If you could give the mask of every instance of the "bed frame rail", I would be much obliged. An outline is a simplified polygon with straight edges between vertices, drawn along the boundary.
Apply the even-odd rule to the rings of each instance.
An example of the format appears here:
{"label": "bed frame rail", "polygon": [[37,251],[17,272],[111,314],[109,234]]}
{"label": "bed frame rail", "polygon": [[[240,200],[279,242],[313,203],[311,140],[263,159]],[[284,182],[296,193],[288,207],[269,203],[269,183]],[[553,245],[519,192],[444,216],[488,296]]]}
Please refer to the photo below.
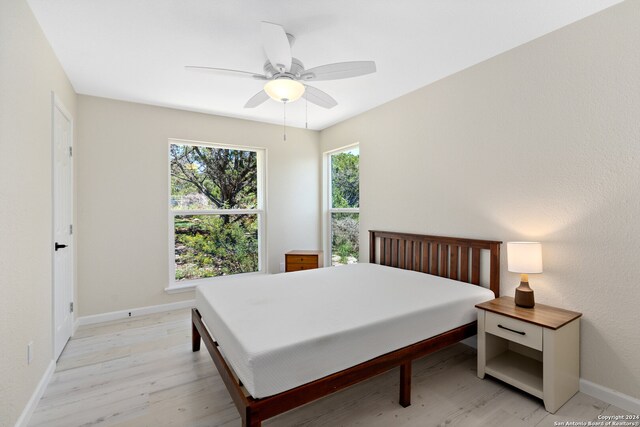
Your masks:
{"label": "bed frame rail", "polygon": [[383,231],[369,230],[370,252],[370,263],[377,263],[383,265],[422,272],[472,284],[480,285],[480,256],[481,250],[490,250],[490,268],[489,287],[498,298],[500,289],[500,246],[502,242],[496,241],[424,235]]}

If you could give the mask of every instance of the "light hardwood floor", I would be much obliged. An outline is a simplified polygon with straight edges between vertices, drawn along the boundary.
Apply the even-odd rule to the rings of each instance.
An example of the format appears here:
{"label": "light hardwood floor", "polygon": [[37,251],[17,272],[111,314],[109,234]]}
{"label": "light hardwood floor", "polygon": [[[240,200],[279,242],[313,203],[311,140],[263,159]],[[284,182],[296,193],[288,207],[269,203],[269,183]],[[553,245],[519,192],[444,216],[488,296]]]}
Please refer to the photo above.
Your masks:
{"label": "light hardwood floor", "polygon": [[[51,381],[30,422],[30,426],[65,427],[84,426],[240,426],[240,418],[204,346],[200,352],[192,353],[190,342],[190,310],[180,310],[101,324],[81,327],[64,350]],[[547,413],[539,400],[492,379],[479,380],[476,376],[476,350],[461,344],[457,344],[414,363],[412,405],[405,409],[397,404],[399,375],[397,369],[305,406],[264,422],[265,426],[553,426],[555,421],[583,421],[596,420],[598,415],[626,414],[625,411],[583,394],[578,393],[554,415]]]}

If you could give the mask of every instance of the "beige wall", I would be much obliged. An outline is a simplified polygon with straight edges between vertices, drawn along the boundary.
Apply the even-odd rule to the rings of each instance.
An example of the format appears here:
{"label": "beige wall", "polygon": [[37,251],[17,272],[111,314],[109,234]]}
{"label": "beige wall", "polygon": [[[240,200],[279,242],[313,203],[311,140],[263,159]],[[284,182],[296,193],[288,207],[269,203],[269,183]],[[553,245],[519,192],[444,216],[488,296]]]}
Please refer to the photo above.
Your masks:
{"label": "beige wall", "polygon": [[267,148],[267,247],[269,272],[277,272],[286,251],[297,248],[315,248],[320,246],[319,217],[319,132],[288,128],[287,142],[283,141],[281,126],[85,96],[79,96],[78,140],[76,150],[78,197],[78,252],[79,312],[82,316],[194,298],[193,292],[169,295],[164,290],[169,281],[168,264],[168,139],[175,138],[227,144]]}
{"label": "beige wall", "polygon": [[[640,341],[637,333],[640,266],[640,167],[640,54],[639,1],[629,1],[555,32],[321,132],[322,151],[359,141],[361,153],[361,257],[366,260],[366,230],[374,228],[503,240],[542,240],[545,273],[530,277],[538,301],[583,312],[581,377],[640,399]],[[506,248],[503,248],[502,294],[512,296],[519,277],[506,271]]]}
{"label": "beige wall", "polygon": [[[2,294],[0,304],[0,426],[12,426],[17,420],[52,359],[51,264],[52,249],[51,151],[51,92],[55,91],[72,115],[76,115],[76,95],[26,2],[22,0],[0,2],[0,288]],[[27,344],[33,340],[34,358],[31,364],[27,364]]]}
{"label": "beige wall", "polygon": [[[0,426],[14,425],[51,359],[51,91],[55,91],[76,119],[77,241],[80,316],[192,298],[192,293],[168,295],[163,290],[168,280],[166,147],[170,137],[268,148],[268,271],[277,272],[285,250],[319,246],[319,140],[323,150],[361,142],[362,230],[376,228],[510,240],[535,238],[544,242],[545,274],[531,277],[538,301],[585,312],[582,335],[582,377],[640,399],[640,345],[635,328],[639,295],[634,279],[640,275],[639,257],[640,169],[640,56],[634,54],[640,44],[640,3],[629,1],[490,60],[320,133],[290,128],[288,141],[283,143],[278,126],[82,96],[77,97],[24,0],[0,2],[0,290]],[[503,294],[512,294],[518,278],[503,268]],[[31,366],[26,364],[26,344],[33,340],[35,355]],[[363,232],[361,247],[366,260],[366,237]]]}

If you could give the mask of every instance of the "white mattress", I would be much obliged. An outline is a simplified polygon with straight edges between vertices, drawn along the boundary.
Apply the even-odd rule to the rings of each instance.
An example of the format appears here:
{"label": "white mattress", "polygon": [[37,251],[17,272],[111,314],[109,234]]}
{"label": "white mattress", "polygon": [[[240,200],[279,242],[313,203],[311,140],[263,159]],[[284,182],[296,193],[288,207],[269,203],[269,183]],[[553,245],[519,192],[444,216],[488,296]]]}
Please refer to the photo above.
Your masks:
{"label": "white mattress", "polygon": [[223,278],[212,284],[198,286],[196,290],[196,306],[228,362],[253,397],[261,398],[290,389],[476,320],[477,316],[474,305],[494,298],[494,294],[488,289],[426,274],[372,264],[356,264],[345,266],[273,275]]}

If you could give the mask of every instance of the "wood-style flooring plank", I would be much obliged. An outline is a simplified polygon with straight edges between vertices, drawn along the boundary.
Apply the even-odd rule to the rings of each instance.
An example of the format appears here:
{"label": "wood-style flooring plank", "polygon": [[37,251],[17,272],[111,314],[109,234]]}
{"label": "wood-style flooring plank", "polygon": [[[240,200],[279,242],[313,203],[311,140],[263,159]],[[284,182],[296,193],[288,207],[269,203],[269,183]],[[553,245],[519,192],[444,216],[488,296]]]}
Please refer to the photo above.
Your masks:
{"label": "wood-style flooring plank", "polygon": [[[45,393],[39,403],[29,425],[55,427],[104,426],[132,427],[145,426],[217,427],[240,427],[240,418],[206,350],[191,353],[190,310],[179,310],[94,325],[82,326],[65,349]],[[412,405],[404,409],[398,404],[399,368],[264,422],[264,427],[313,426],[364,426],[368,427],[457,426],[553,426],[554,422],[597,420],[598,415],[618,415],[626,412],[579,392],[553,416],[545,411],[542,401],[496,380],[489,378],[481,380],[476,377],[476,351],[467,345],[457,344],[413,363]]]}

